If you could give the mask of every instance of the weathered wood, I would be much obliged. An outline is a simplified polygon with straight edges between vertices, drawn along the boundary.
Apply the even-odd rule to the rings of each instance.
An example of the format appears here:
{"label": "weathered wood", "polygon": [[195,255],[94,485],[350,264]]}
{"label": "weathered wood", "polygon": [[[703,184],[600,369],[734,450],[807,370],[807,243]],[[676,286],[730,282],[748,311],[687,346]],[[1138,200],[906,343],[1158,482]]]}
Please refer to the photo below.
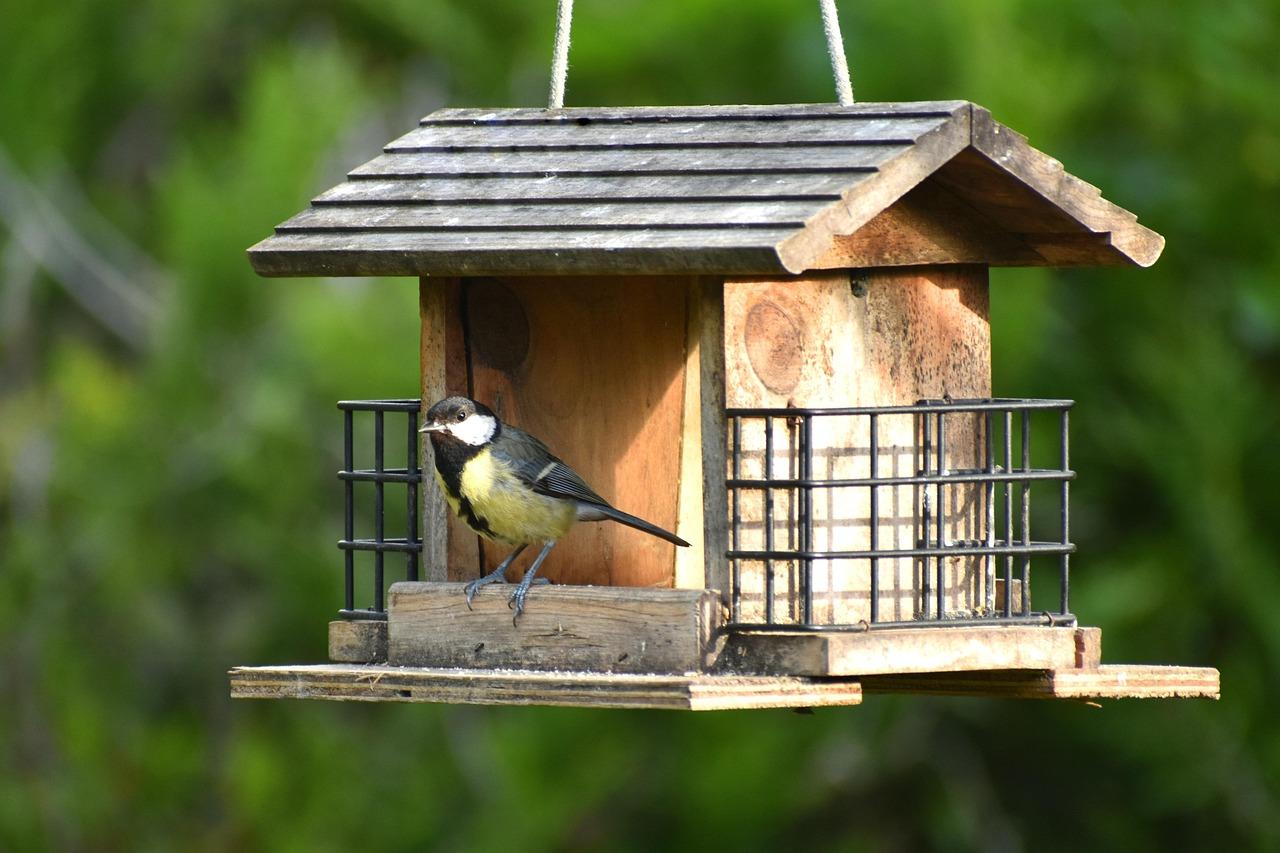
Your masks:
{"label": "weathered wood", "polygon": [[[1129,262],[1143,267],[1152,265],[1164,250],[1164,237],[1138,224],[1135,215],[1103,198],[1098,188],[1066,172],[1060,162],[1031,147],[1023,136],[994,121],[988,111],[975,105],[972,109],[972,139],[974,151],[1015,181],[1033,192],[1089,232],[1105,235],[1114,252],[1115,262]],[[1062,263],[1079,262],[1065,257]]]}
{"label": "weathered wood", "polygon": [[[633,279],[616,283],[628,292],[625,312],[590,278],[526,279],[469,279],[465,286],[474,397],[491,406],[503,420],[536,435],[613,505],[670,531],[676,527],[685,366],[686,298],[689,282],[682,278]],[[557,583],[665,587],[674,585],[675,545],[614,522],[580,523],[554,548],[541,573]],[[485,542],[485,570],[495,567],[510,549]],[[517,579],[536,551],[532,548],[509,573]]]}
{"label": "weathered wood", "polygon": [[843,204],[829,205],[809,220],[805,228],[778,244],[779,257],[790,272],[798,273],[811,269],[827,250],[835,237],[853,233],[964,149],[969,143],[969,114],[962,112],[948,122],[919,136],[912,147],[879,163],[878,172],[847,193]]}
{"label": "weathered wood", "polygon": [[[470,391],[462,308],[461,282],[454,278],[423,278],[420,283],[420,307],[422,338],[420,350],[420,376],[422,380],[423,414],[435,401],[454,394],[469,395]],[[431,538],[441,535],[438,518],[440,513],[444,513],[445,565],[425,574],[428,580],[456,580],[478,576],[480,554],[478,537],[450,511],[436,482],[433,452],[429,440],[422,438],[421,445],[424,531],[430,531]],[[438,544],[430,546],[435,559],[439,559]],[[425,523],[429,512],[436,519],[430,527]]]}
{"label": "weathered wood", "polygon": [[610,228],[647,227],[651,226],[709,228],[747,226],[802,228],[805,218],[821,206],[822,202],[804,201],[744,201],[733,203],[682,200],[664,202],[600,203],[516,203],[478,202],[468,206],[417,204],[312,207],[279,226],[278,233],[336,230],[376,229],[384,231],[453,228],[459,229],[544,228],[555,222],[557,227]]}
{"label": "weathered wood", "polygon": [[232,698],[421,702],[503,705],[545,705],[599,708],[714,710],[836,706],[860,704],[862,692],[859,683],[853,680],[697,675],[662,675],[406,668],[385,666],[328,665],[299,665],[270,667],[240,667],[229,671]]}
{"label": "weathered wood", "polygon": [[461,151],[456,153],[393,153],[380,155],[350,172],[351,179],[378,177],[422,177],[480,175],[620,175],[659,172],[725,174],[735,172],[769,172],[873,169],[913,149],[910,143],[839,146],[822,145],[797,145],[782,149],[756,148],[717,148],[672,150],[624,149],[588,150]]}
{"label": "weathered wood", "polygon": [[[876,270],[852,282],[848,274],[808,275],[800,278],[727,281],[725,292],[726,403],[730,408],[837,407],[911,404],[923,398],[982,398],[990,396],[990,347],[986,269],[974,266]],[[866,417],[815,418],[812,425],[813,475],[817,480],[870,477],[870,427]],[[854,624],[870,618],[871,569],[867,561],[817,561],[814,565],[814,620],[821,622]],[[870,490],[861,488],[818,492],[811,514],[814,550],[866,550],[871,547]],[[774,419],[773,458],[766,460],[765,424],[760,420],[743,420],[740,477],[763,479],[767,460],[774,478],[798,476],[798,423]],[[925,588],[917,560],[883,557],[878,564],[879,619],[889,621],[918,618]],[[915,547],[922,495],[914,486],[878,486],[878,548]],[[917,473],[920,459],[917,415],[880,416],[875,470],[879,477]],[[946,607],[950,614],[984,615],[988,581],[978,558],[953,558],[945,565]],[[948,486],[945,491],[946,535],[957,540],[977,538],[984,524],[975,486]],[[800,618],[800,567],[796,561],[774,561],[774,619],[795,622]],[[979,451],[977,415],[948,415],[950,468],[974,467]],[[763,550],[767,541],[762,490],[739,491],[740,550]],[[763,621],[766,614],[764,561],[740,561],[744,621]],[[774,547],[791,547],[794,491],[773,490]]]}
{"label": "weathered wood", "polygon": [[813,268],[822,269],[951,264],[977,264],[1030,266],[1043,265],[1049,262],[1016,234],[998,226],[950,190],[931,180],[926,180],[850,235],[836,235],[824,254],[813,263]]}
{"label": "weathered wood", "polygon": [[517,150],[525,148],[582,150],[597,147],[637,149],[659,147],[687,149],[710,147],[751,147],[830,144],[844,145],[905,143],[951,119],[951,115],[879,117],[862,114],[835,114],[799,122],[765,118],[707,123],[695,118],[636,124],[596,123],[540,126],[534,133],[524,126],[479,124],[460,125],[427,123],[388,144],[384,150],[389,153],[440,151],[451,154],[461,150]]}
{"label": "weathered wood", "polygon": [[1013,698],[1089,700],[1117,699],[1220,698],[1220,678],[1218,670],[1210,668],[1174,666],[1120,665],[1104,665],[1093,668],[1073,668],[1044,671],[1010,671],[907,675],[882,675],[863,678],[861,682],[866,693],[881,694],[918,694]]}
{"label": "weathered wood", "polygon": [[736,233],[703,232],[709,238],[698,245],[696,235],[674,231],[620,231],[566,232],[559,234],[504,232],[475,232],[462,235],[434,235],[421,232],[348,234],[337,232],[274,235],[250,250],[255,271],[264,276],[292,276],[321,274],[335,276],[465,275],[474,276],[571,274],[585,276],[628,276],[635,273],[683,275],[693,272],[754,274],[764,271],[786,273],[768,237],[782,232],[758,232],[746,229]]}
{"label": "weathered wood", "polygon": [[330,661],[367,664],[385,662],[387,658],[387,625],[386,621],[361,620],[337,620],[329,622],[328,639],[328,656]]}
{"label": "weathered wood", "polygon": [[[1014,133],[991,121],[986,111],[959,101],[918,105],[877,105],[866,110],[828,106],[557,111],[499,110],[444,111],[395,145],[424,148],[386,153],[352,171],[350,181],[318,199],[314,210],[281,225],[279,233],[249,250],[256,270],[265,275],[340,274],[494,275],[499,274],[768,274],[834,267],[936,263],[1029,264],[1152,263],[1164,241]],[[908,202],[895,211],[890,206],[927,182],[956,196],[954,202],[923,215]]]}
{"label": "weathered wood", "polygon": [[727,469],[726,368],[725,363],[725,285],[722,279],[703,277],[696,285],[700,359],[699,364],[699,390],[701,414],[704,572],[706,588],[720,591],[722,603],[728,604],[731,585],[730,566],[725,555],[729,546],[727,489],[725,480]]}
{"label": "weathered wood", "polygon": [[[954,672],[976,670],[1042,670],[1074,668],[1081,659],[1079,629],[1043,626],[951,626],[934,628],[908,628],[846,632],[732,632],[717,664],[717,670],[761,675],[860,676],[902,673]],[[1097,666],[1097,659],[1084,660],[1085,665]]]}
{"label": "weathered wood", "polygon": [[[701,344],[703,335],[702,282],[698,279],[693,279],[687,294],[685,355],[677,524],[675,533],[691,544],[689,548],[678,548],[675,555],[674,586],[678,588],[695,589],[712,587],[707,582],[704,525],[707,520],[717,515],[715,510],[707,507],[704,499],[703,454],[704,450],[701,378],[704,354]],[[723,346],[717,343],[710,352],[723,352]]]}
{"label": "weathered wood", "polygon": [[867,116],[946,116],[969,108],[969,102],[961,100],[906,102],[862,102],[845,106],[830,104],[672,106],[640,107],[575,107],[552,110],[536,108],[447,108],[436,111],[421,119],[420,124],[545,125],[595,123],[623,123],[628,124],[664,122],[694,118],[703,121],[740,121],[745,117],[801,120],[812,119],[824,120],[834,115]]}
{"label": "weathered wood", "polygon": [[389,661],[392,665],[494,669],[575,670],[595,672],[683,673],[706,670],[714,657],[722,612],[717,596],[706,590],[664,590],[611,587],[536,587],[530,594],[525,611],[515,626],[508,603],[511,586],[489,586],[480,590],[469,609],[462,584],[402,583],[393,584],[389,598]]}
{"label": "weathered wood", "polygon": [[830,203],[872,172],[849,170],[845,171],[761,173],[746,175],[689,174],[646,174],[606,177],[553,175],[441,178],[426,180],[397,178],[352,180],[335,186],[312,201],[316,206],[427,202],[444,205],[454,205],[477,201],[496,201],[539,203],[556,200],[696,199],[708,201],[733,201],[744,199],[812,198]]}

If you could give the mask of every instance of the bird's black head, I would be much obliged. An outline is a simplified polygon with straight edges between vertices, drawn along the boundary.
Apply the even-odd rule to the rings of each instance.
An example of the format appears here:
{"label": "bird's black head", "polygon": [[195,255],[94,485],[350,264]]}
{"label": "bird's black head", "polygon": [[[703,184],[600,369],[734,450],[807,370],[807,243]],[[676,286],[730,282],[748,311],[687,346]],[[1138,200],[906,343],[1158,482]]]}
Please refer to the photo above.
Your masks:
{"label": "bird's black head", "polygon": [[491,410],[483,404],[465,397],[453,396],[439,401],[429,408],[424,425],[419,431],[429,434],[433,442],[447,440],[474,446],[481,446],[491,441],[500,429],[499,421]]}

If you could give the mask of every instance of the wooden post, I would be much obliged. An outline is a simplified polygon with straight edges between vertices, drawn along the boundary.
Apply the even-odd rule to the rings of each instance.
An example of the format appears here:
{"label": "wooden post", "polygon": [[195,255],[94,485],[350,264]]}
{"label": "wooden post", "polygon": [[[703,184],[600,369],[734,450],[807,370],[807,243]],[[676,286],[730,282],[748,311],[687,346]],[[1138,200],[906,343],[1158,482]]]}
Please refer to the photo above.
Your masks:
{"label": "wooden post", "polygon": [[726,603],[729,589],[728,563],[724,555],[727,549],[727,501],[725,484],[724,349],[723,281],[705,277],[692,280],[689,290],[684,405],[681,453],[678,534],[691,543],[689,548],[676,551],[675,586],[682,588],[706,588],[718,590]]}
{"label": "wooden post", "polygon": [[[452,394],[468,394],[470,390],[462,322],[460,284],[457,279],[422,277],[420,281],[420,306],[421,328],[420,369],[423,412],[436,401]],[[435,481],[433,456],[429,440],[421,438],[420,456],[424,472],[422,499],[423,577],[430,582],[477,576],[479,555],[477,538],[453,515]]]}

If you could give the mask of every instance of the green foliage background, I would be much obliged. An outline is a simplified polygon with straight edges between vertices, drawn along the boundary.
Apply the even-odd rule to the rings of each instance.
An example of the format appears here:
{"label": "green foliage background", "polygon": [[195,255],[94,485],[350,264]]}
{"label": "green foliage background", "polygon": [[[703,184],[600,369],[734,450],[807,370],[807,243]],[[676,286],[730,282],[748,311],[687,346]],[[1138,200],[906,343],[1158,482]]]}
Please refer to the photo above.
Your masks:
{"label": "green foliage background", "polygon": [[[544,96],[553,0],[60,0],[6,0],[0,58],[0,849],[19,851],[815,849],[842,851],[1280,849],[1280,570],[1280,457],[1274,445],[1280,412],[1280,109],[1280,7],[1272,0],[962,0],[845,2],[841,11],[860,100],[974,99],[1168,237],[1167,253],[1153,270],[997,271],[992,275],[998,393],[1075,397],[1075,611],[1105,629],[1108,660],[1220,665],[1225,699],[1090,707],[974,700],[884,699],[808,717],[779,712],[692,714],[305,703],[231,703],[224,674],[232,664],[320,660],[339,589],[338,398],[414,395],[417,296],[412,281],[258,280],[243,250],[423,114],[441,105],[538,105]],[[816,3],[781,0],[579,0],[568,99],[571,105],[828,101],[831,90]]]}

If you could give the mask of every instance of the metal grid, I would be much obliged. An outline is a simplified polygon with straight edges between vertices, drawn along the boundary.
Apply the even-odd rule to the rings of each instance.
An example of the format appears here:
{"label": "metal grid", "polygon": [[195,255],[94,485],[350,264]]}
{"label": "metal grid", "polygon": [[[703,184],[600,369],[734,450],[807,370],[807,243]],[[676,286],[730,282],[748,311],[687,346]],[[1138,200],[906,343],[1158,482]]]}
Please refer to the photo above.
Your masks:
{"label": "metal grid", "polygon": [[[1068,604],[1070,555],[1069,484],[1075,475],[1069,466],[1068,429],[1071,400],[991,399],[922,401],[912,406],[844,408],[737,408],[728,410],[731,592],[732,627],[754,630],[838,630],[982,624],[1075,624]],[[1033,611],[1031,597],[1032,563],[1056,564],[1056,606]],[[1048,515],[1034,518],[1039,527],[1057,528],[1049,539],[1033,539],[1032,488],[1038,484],[1057,493]],[[961,562],[968,567],[973,600],[967,608],[955,608],[956,583],[948,584],[948,571]],[[1033,466],[1032,437],[1036,425],[1054,435],[1057,448],[1037,449],[1039,456],[1056,456],[1057,465]],[[896,418],[898,438],[909,429],[910,441],[888,450],[885,446],[886,424]],[[909,473],[883,469],[896,452],[909,457]],[[835,433],[850,437],[854,447],[823,445]],[[848,584],[851,576],[856,594],[832,592],[835,579]],[[885,614],[886,580],[896,613]],[[815,566],[825,569],[825,585],[815,586]],[[865,505],[844,497],[859,491],[865,493]],[[840,611],[840,597],[859,600]],[[907,542],[884,543],[886,532]],[[843,500],[845,518],[830,507]],[[814,602],[824,604],[827,613],[818,613]],[[815,457],[827,470],[815,471]]]}
{"label": "metal grid", "polygon": [[[337,544],[344,554],[344,606],[339,615],[347,619],[386,620],[384,595],[385,585],[385,558],[388,553],[402,553],[406,561],[405,580],[419,580],[419,555],[422,549],[418,520],[418,498],[422,472],[420,467],[418,426],[421,403],[415,399],[342,401],[337,404],[344,417],[344,468],[337,475],[344,485],[345,505],[344,538]],[[386,453],[385,431],[387,416],[405,415],[405,468],[385,468]],[[354,450],[357,414],[371,414],[373,433],[373,468],[356,469]],[[373,538],[356,538],[356,483],[373,483]],[[387,515],[386,484],[404,484],[404,537],[386,537]],[[373,562],[371,607],[356,608],[356,552],[371,552]]]}

